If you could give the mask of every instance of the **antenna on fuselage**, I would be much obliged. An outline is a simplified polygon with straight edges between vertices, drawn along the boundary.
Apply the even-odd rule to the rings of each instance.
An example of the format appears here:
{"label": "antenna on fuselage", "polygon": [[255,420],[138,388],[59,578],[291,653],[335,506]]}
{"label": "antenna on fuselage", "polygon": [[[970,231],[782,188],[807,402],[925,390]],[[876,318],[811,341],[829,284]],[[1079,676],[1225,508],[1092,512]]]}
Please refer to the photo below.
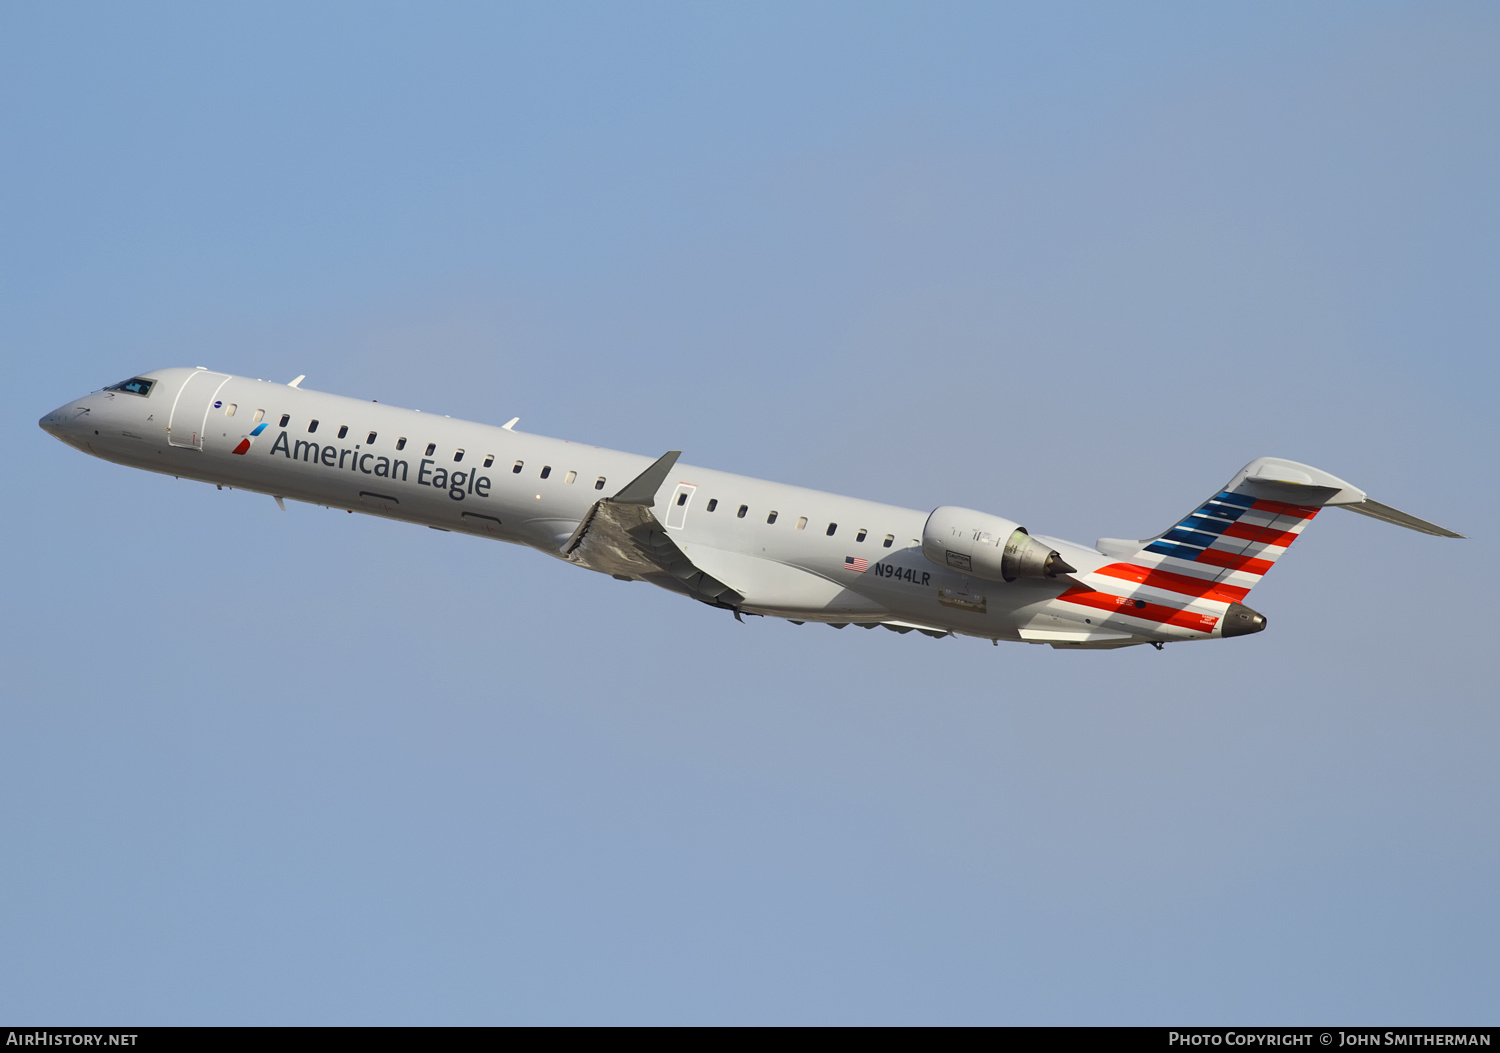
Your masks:
{"label": "antenna on fuselage", "polygon": [[298,388],[301,382],[305,379],[306,375],[298,375],[295,379],[288,383],[288,386],[292,388]]}
{"label": "antenna on fuselage", "polygon": [[519,422],[520,417],[515,417],[501,427],[505,430],[512,430],[514,426]]}

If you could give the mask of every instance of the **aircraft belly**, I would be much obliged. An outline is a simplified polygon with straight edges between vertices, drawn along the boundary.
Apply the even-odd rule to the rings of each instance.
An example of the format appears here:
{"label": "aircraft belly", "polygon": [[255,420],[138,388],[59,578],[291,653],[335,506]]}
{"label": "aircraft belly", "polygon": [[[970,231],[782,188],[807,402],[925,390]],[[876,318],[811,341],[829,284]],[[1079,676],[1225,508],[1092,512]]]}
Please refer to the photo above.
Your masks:
{"label": "aircraft belly", "polygon": [[815,616],[820,614],[873,618],[889,617],[890,611],[880,603],[821,575],[771,559],[708,547],[701,544],[684,543],[680,546],[694,564],[715,578],[731,586],[745,598],[741,608],[749,612],[779,616]]}
{"label": "aircraft belly", "polygon": [[579,524],[579,518],[541,517],[526,520],[521,524],[517,532],[523,542],[549,554],[562,558],[559,550],[575,531]]}
{"label": "aircraft belly", "polygon": [[1030,583],[1004,583],[983,581],[937,565],[910,550],[899,550],[887,559],[891,570],[880,574],[873,563],[869,571],[858,575],[855,587],[898,617],[925,624],[943,626],[956,633],[986,638],[1016,638],[1016,629],[1031,617],[1030,609],[1056,596],[1058,588]]}

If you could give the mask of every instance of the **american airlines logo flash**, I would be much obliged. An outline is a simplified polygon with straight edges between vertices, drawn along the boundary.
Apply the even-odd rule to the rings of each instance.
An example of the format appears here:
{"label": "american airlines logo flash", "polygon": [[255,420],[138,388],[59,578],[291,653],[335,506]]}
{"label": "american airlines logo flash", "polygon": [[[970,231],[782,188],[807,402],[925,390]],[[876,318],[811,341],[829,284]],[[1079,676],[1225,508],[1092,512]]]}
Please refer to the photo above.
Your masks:
{"label": "american airlines logo flash", "polygon": [[232,452],[237,455],[243,455],[247,453],[251,446],[251,440],[261,434],[268,425],[263,422],[256,426],[252,432],[247,437],[243,438]]}

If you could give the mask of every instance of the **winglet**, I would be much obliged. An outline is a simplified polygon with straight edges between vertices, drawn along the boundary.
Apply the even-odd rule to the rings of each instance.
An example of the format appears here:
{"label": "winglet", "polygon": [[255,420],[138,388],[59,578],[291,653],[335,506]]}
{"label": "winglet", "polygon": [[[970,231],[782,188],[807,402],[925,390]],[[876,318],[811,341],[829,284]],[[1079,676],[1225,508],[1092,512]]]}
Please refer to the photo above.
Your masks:
{"label": "winglet", "polygon": [[681,455],[681,451],[669,451],[656,461],[612,498],[613,503],[622,504],[641,505],[647,507],[654,507],[654,496]]}

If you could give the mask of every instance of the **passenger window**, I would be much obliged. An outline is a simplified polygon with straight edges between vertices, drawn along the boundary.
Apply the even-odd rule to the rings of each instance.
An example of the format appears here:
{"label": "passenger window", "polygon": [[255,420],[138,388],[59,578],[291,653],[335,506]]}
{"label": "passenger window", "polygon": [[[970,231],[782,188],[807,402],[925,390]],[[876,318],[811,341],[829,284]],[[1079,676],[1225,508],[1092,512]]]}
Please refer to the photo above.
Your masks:
{"label": "passenger window", "polygon": [[461,462],[464,455],[464,449],[457,449],[453,459],[455,463]]}
{"label": "passenger window", "polygon": [[517,460],[514,465],[512,470],[514,474],[518,474],[522,471],[524,462],[521,460]]}
{"label": "passenger window", "polygon": [[867,535],[867,530],[861,527],[856,536],[856,542],[863,542]]}
{"label": "passenger window", "polygon": [[432,457],[435,452],[435,443],[428,443],[425,452],[425,456]]}
{"label": "passenger window", "polygon": [[748,505],[740,505],[737,514],[737,518],[743,518],[746,516],[748,509]]}
{"label": "passenger window", "polygon": [[550,477],[551,467],[549,466],[543,466],[539,474],[540,478],[545,480]]}
{"label": "passenger window", "polygon": [[565,483],[570,484],[574,483],[577,476],[577,471],[571,470],[565,475]]}
{"label": "passenger window", "polygon": [[372,431],[367,434],[366,445],[371,445],[375,443],[377,436],[377,432]]}
{"label": "passenger window", "polygon": [[887,534],[884,539],[883,544],[883,548],[891,548],[894,540],[894,535]]}
{"label": "passenger window", "polygon": [[237,404],[233,403],[228,403],[225,408],[225,417],[233,417],[237,410]]}
{"label": "passenger window", "polygon": [[826,531],[826,536],[832,536],[835,534],[837,527],[837,523],[830,523]]}
{"label": "passenger window", "polygon": [[685,506],[688,497],[688,493],[684,492],[679,494],[676,504],[680,507]]}
{"label": "passenger window", "polygon": [[348,426],[346,425],[340,427],[336,437],[342,439],[346,437],[348,432]]}
{"label": "passenger window", "polygon": [[254,414],[252,423],[259,423],[264,420],[265,412],[263,409],[257,409]]}
{"label": "passenger window", "polygon": [[308,433],[312,433],[316,432],[319,422],[315,419],[311,420],[308,429]]}
{"label": "passenger window", "polygon": [[403,451],[407,441],[406,437],[399,437],[395,445],[395,449],[398,451]]}
{"label": "passenger window", "polygon": [[596,481],[594,488],[597,490],[601,490],[604,488],[606,481],[605,477],[599,477]]}
{"label": "passenger window", "polygon": [[493,453],[485,456],[482,467],[488,468],[492,466],[495,460]]}
{"label": "passenger window", "polygon": [[775,523],[779,514],[778,511],[773,510],[769,513],[766,521],[768,525]]}
{"label": "passenger window", "polygon": [[708,512],[712,512],[715,511],[717,504],[717,499],[710,499],[708,502],[706,507]]}
{"label": "passenger window", "polygon": [[803,516],[798,518],[795,528],[796,530],[801,531],[805,529],[808,521],[807,517]]}
{"label": "passenger window", "polygon": [[283,414],[280,419],[279,426],[283,428],[287,427],[289,423],[289,414]]}

